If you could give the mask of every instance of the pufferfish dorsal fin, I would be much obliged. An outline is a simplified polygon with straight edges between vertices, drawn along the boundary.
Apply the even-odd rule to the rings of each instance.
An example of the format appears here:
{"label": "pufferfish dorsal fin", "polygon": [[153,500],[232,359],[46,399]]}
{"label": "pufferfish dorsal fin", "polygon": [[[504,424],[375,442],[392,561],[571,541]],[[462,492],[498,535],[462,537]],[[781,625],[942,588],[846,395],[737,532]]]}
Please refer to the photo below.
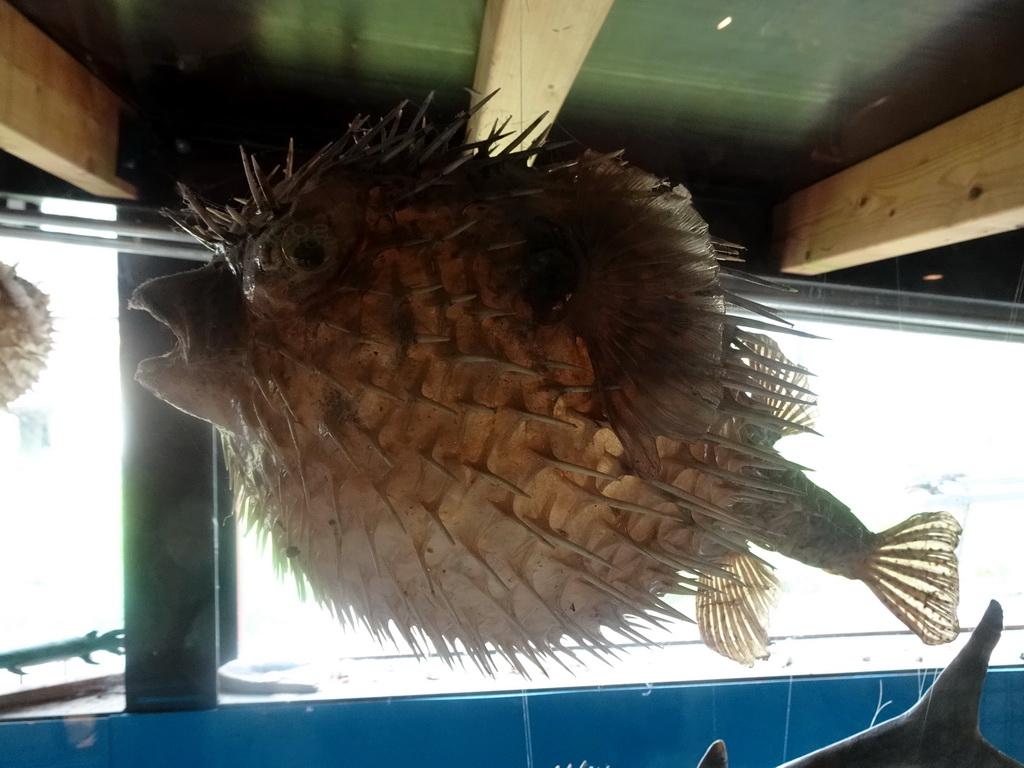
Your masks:
{"label": "pufferfish dorsal fin", "polygon": [[745,339],[734,340],[733,354],[743,365],[749,378],[763,391],[753,393],[754,398],[772,408],[775,417],[787,423],[782,432],[783,436],[807,432],[814,433],[818,416],[818,409],[814,394],[809,388],[809,379],[812,374],[786,357],[775,340],[762,334],[747,333]]}
{"label": "pufferfish dorsal fin", "polygon": [[722,568],[735,576],[731,577],[704,573],[700,578],[700,587],[697,597],[697,622],[702,641],[711,649],[748,667],[752,666],[756,660],[769,658],[768,620],[770,611],[776,603],[781,587],[777,578],[766,564],[749,553],[733,552],[728,555]]}

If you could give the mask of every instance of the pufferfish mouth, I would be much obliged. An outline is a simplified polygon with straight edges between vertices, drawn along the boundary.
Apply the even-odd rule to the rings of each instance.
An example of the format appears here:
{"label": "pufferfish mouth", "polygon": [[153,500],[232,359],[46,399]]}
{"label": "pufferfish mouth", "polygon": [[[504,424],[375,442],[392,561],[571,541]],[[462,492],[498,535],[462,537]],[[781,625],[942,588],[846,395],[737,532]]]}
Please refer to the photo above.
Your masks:
{"label": "pufferfish mouth", "polygon": [[206,369],[208,375],[221,368],[226,373],[232,359],[237,359],[242,354],[245,319],[244,301],[238,279],[225,262],[215,262],[201,268],[154,279],[139,286],[132,297],[128,307],[146,311],[172,331],[176,339],[176,345],[165,355],[145,360],[139,366],[136,378],[143,386],[182,409],[195,414],[195,410],[181,391],[184,383]]}

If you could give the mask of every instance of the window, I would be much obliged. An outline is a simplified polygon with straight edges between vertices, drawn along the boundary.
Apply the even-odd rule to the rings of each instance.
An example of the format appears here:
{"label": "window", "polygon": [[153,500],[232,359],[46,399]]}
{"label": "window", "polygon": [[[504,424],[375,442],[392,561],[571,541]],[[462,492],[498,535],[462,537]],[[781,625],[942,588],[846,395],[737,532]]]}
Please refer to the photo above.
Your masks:
{"label": "window", "polygon": [[[118,356],[116,252],[110,248],[76,246],[3,237],[0,241],[3,262],[17,266],[17,273],[49,295],[54,324],[54,342],[47,366],[36,386],[0,413],[0,524],[4,533],[0,537],[0,652],[82,636],[91,631],[106,632],[124,627],[122,573],[121,504],[121,407]],[[0,693],[122,671],[123,658],[97,651],[95,668],[74,657],[63,664],[30,666],[24,679],[0,669]],[[45,199],[40,206],[42,213],[107,220],[115,219],[115,206]]]}
{"label": "window", "polygon": [[[0,633],[6,650],[125,626],[129,632],[129,671],[136,664],[134,707],[175,709],[209,705],[214,699],[213,669],[234,656],[233,533],[222,475],[212,471],[215,439],[209,427],[134,389],[120,392],[116,361],[120,346],[124,376],[130,378],[137,358],[166,352],[167,332],[140,312],[126,315],[118,338],[118,279],[123,299],[140,280],[155,273],[191,268],[186,262],[116,255],[114,250],[12,240],[6,250],[18,263],[19,272],[51,295],[58,341],[44,379],[0,418],[0,478],[6,494],[0,513],[14,557],[1,558]],[[821,341],[779,337],[788,356],[819,374],[814,383],[822,407],[818,428],[826,437],[788,437],[779,445],[790,458],[814,468],[814,480],[851,505],[867,526],[879,531],[920,510],[947,509],[965,525],[961,546],[961,623],[971,628],[990,598],[1002,601],[1010,635],[1022,636],[1024,570],[1010,532],[1024,491],[1024,473],[1013,440],[1024,431],[1021,409],[1003,406],[1024,369],[1024,337],[1007,305],[931,298],[801,283],[795,300],[764,296]],[[316,685],[327,698],[852,672],[941,667],[959,646],[925,648],[861,586],[767,553],[787,587],[772,618],[773,657],[748,671],[705,650],[691,624],[650,635],[656,647],[623,646],[628,653],[610,666],[593,660],[525,682],[508,667],[492,681],[472,667],[449,669],[440,659],[417,660],[407,648],[381,648],[368,636],[344,631],[326,611],[300,601],[295,583],[277,579],[269,554],[261,553],[253,538],[241,538],[239,550],[240,677]],[[33,685],[64,681],[97,672],[75,659],[63,664],[29,669]],[[121,568],[121,402],[129,415],[125,467],[129,558]],[[1015,663],[1014,642],[1003,640],[992,663]],[[15,675],[0,671],[0,693],[23,687]],[[99,653],[103,671],[123,669],[124,659]],[[74,211],[46,203],[43,211],[75,216]],[[220,589],[217,593],[216,529],[219,533]],[[113,219],[112,207],[83,214]],[[678,608],[692,616],[692,602],[680,599]],[[228,690],[221,702],[247,701]],[[128,572],[128,594],[122,592],[122,570]],[[281,660],[303,666],[281,671]]]}

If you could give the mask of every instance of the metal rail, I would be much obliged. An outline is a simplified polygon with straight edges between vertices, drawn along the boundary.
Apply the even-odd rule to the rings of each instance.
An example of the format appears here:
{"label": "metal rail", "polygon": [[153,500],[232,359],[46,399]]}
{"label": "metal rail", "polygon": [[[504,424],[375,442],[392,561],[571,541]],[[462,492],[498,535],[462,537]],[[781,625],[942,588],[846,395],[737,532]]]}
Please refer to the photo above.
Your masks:
{"label": "metal rail", "polygon": [[[185,259],[197,261],[208,261],[211,255],[210,251],[198,244],[192,246],[123,238],[106,238],[98,236],[48,232],[36,229],[0,226],[0,238],[8,238],[92,247],[109,248],[120,252]],[[108,232],[113,231],[112,227],[95,230]],[[86,218],[74,221],[90,222]],[[77,222],[75,228],[83,228]]]}
{"label": "metal rail", "polygon": [[945,296],[785,279],[768,278],[784,290],[779,291],[752,287],[744,290],[743,294],[781,312],[784,317],[794,323],[807,322],[836,323],[893,330],[931,333],[1024,343],[1024,305],[1006,302]]}
{"label": "metal rail", "polygon": [[64,227],[106,233],[112,233],[116,235],[195,244],[195,239],[186,233],[175,229],[170,226],[165,227],[117,221],[109,221],[70,216],[52,215],[30,211],[11,210],[0,207],[0,225],[41,227],[45,226]]}

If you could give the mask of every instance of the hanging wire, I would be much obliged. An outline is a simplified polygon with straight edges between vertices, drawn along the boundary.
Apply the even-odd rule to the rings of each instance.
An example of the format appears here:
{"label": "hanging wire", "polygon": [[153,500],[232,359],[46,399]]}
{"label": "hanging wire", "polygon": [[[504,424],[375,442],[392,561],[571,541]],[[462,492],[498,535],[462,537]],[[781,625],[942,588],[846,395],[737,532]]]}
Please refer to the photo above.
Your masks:
{"label": "hanging wire", "polygon": [[1016,326],[1019,311],[1024,295],[1024,255],[1022,255],[1021,266],[1008,318],[1004,341],[1009,341],[1011,330]]}
{"label": "hanging wire", "polygon": [[[528,0],[521,0],[521,6],[519,14],[519,91],[520,108],[519,113],[519,126],[521,130],[525,121],[524,110],[524,102],[523,29],[523,14],[529,11]],[[526,762],[526,768],[533,768],[533,757],[532,734],[529,707],[529,693],[524,689],[522,693],[522,704],[525,740]]]}
{"label": "hanging wire", "polygon": [[533,768],[534,763],[533,758],[532,736],[529,707],[529,693],[523,688],[522,695],[522,704],[524,725],[526,760],[526,768]]}
{"label": "hanging wire", "polygon": [[790,674],[789,681],[786,714],[783,745],[782,762],[785,763],[788,757],[788,746],[790,730],[790,726],[792,711],[792,699],[794,683],[794,677]]}

